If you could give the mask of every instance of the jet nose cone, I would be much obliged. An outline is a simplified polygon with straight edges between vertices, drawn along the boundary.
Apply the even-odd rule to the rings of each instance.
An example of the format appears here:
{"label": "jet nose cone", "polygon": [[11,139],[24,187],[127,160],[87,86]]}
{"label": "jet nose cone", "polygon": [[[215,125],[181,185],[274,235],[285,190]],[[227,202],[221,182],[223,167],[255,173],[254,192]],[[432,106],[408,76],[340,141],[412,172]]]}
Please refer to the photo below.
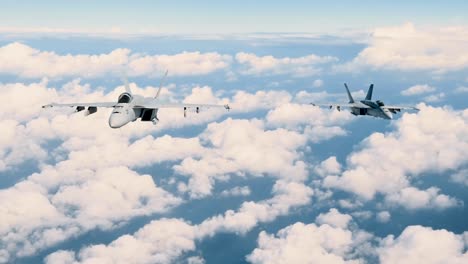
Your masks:
{"label": "jet nose cone", "polygon": [[128,120],[121,114],[111,114],[111,115],[109,119],[109,126],[112,128],[119,128],[128,123]]}
{"label": "jet nose cone", "polygon": [[385,116],[385,119],[389,119],[389,120],[393,119],[393,116],[391,112],[387,111],[384,112]]}

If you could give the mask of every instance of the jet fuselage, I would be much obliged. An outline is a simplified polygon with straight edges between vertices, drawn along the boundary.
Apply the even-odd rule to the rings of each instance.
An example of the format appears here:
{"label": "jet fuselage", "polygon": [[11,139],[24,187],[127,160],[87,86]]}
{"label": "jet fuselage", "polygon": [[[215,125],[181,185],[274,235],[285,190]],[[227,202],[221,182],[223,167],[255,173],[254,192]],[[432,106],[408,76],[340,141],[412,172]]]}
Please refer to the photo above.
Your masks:
{"label": "jet fuselage", "polygon": [[132,95],[128,93],[122,93],[118,99],[118,104],[114,108],[109,118],[109,126],[112,128],[119,128],[131,122],[136,121],[139,117],[143,121],[153,121],[155,124],[158,120],[156,115],[157,113],[157,109],[148,109],[138,108],[134,106],[143,105],[147,102],[155,99],[152,98],[147,98],[140,96],[136,95]]}
{"label": "jet fuselage", "polygon": [[[381,106],[384,106],[383,102],[379,101],[362,100],[354,103],[352,104],[356,105],[351,107],[351,113],[354,115],[367,115],[380,118],[387,119],[392,119],[393,117],[392,112],[387,109],[382,109]],[[366,107],[370,107],[371,108],[366,108]]]}

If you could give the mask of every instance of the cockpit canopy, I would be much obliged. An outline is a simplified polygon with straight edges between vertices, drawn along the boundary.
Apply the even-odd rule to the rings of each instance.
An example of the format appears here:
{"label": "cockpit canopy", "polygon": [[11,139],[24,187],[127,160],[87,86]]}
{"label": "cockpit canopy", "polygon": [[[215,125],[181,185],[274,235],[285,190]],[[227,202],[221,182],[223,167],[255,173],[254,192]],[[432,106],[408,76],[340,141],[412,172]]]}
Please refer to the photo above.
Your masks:
{"label": "cockpit canopy", "polygon": [[119,97],[118,99],[118,103],[130,103],[132,101],[133,97],[132,98],[131,94],[127,93],[122,93]]}
{"label": "cockpit canopy", "polygon": [[384,104],[381,100],[377,100],[376,103],[380,106],[384,106]]}

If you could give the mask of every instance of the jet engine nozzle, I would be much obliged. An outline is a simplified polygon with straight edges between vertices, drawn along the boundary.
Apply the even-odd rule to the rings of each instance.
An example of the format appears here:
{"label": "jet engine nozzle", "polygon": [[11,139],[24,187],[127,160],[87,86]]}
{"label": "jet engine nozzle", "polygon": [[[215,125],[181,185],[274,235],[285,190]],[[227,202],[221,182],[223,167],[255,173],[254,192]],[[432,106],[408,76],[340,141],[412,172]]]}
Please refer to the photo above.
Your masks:
{"label": "jet engine nozzle", "polygon": [[88,108],[84,113],[85,117],[86,116],[93,114],[97,112],[97,107],[88,107]]}

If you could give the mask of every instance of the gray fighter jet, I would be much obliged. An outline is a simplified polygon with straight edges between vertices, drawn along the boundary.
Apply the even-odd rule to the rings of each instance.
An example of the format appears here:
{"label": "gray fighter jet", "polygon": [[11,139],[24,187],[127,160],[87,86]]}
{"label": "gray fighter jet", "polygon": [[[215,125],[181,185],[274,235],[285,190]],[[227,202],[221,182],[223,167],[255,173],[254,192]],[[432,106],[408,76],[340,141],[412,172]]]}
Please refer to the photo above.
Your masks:
{"label": "gray fighter jet", "polygon": [[[228,110],[230,109],[229,105],[196,104],[176,103],[163,103],[158,101],[162,86],[162,82],[154,98],[152,97],[145,97],[133,94],[130,89],[128,83],[125,78],[125,92],[118,97],[117,101],[111,102],[83,103],[74,103],[60,104],[54,103],[42,106],[42,108],[63,107],[70,107],[75,108],[76,113],[84,110],[85,115],[89,115],[95,113],[99,107],[112,108],[113,110],[109,118],[109,126],[112,128],[119,128],[140,118],[141,121],[152,121],[152,123],[156,125],[159,120],[157,115],[158,109],[165,108],[183,108],[185,118],[187,109],[194,109],[197,114],[201,108],[224,108]],[[164,77],[168,76],[166,71],[166,73]]]}
{"label": "gray fighter jet", "polygon": [[350,92],[346,83],[344,85],[346,89],[349,100],[349,104],[323,103],[320,104],[310,103],[315,106],[320,106],[329,107],[330,109],[335,108],[340,111],[342,107],[346,107],[350,108],[353,115],[367,115],[380,118],[387,119],[392,119],[394,114],[403,110],[414,110],[419,111],[416,107],[409,106],[405,106],[385,105],[381,100],[373,101],[372,102],[373,84],[371,84],[364,100],[356,101],[353,98]]}

